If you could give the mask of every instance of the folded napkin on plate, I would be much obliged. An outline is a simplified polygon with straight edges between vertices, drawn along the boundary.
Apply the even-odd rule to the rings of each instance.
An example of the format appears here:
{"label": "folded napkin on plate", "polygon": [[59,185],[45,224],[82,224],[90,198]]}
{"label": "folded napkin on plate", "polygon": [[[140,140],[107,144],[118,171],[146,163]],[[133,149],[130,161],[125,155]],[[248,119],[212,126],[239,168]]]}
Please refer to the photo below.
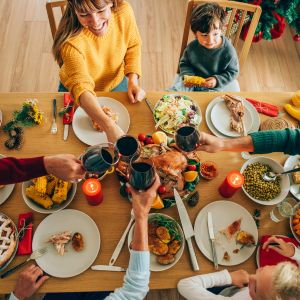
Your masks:
{"label": "folded napkin on plate", "polygon": [[246,100],[252,104],[258,112],[266,115],[269,116],[273,117],[277,117],[279,112],[279,108],[277,106],[267,103],[255,100],[250,98],[246,98]]}
{"label": "folded napkin on plate", "polygon": [[[267,251],[262,249],[262,247],[263,243],[267,241],[270,236],[271,235],[265,235],[261,237],[261,242],[260,240],[261,245],[259,249],[259,255],[260,267],[262,267],[268,265],[276,265],[281,262],[289,261],[298,266],[296,261],[289,258],[283,256],[270,248],[268,252]],[[284,237],[278,236],[278,237],[286,242],[290,242],[294,244],[296,246],[298,246],[298,242],[293,238]]]}
{"label": "folded napkin on plate", "polygon": [[34,213],[30,212],[28,213],[20,214],[19,217],[18,223],[19,239],[19,243],[18,248],[17,255],[27,255],[32,253],[32,234],[33,218],[33,214]]}

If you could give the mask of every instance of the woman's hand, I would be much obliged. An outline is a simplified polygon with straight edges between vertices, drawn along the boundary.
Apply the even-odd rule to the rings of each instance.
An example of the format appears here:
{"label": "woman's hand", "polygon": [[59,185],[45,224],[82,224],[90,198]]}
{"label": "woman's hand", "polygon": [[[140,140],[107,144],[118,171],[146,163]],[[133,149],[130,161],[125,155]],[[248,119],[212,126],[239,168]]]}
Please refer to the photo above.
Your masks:
{"label": "woman's hand", "polygon": [[231,277],[232,281],[232,285],[236,286],[240,288],[241,288],[248,285],[249,281],[249,273],[244,270],[238,270],[229,273]]}
{"label": "woman's hand", "polygon": [[127,75],[128,77],[128,96],[131,103],[135,103],[139,101],[142,101],[146,96],[146,94],[144,90],[140,87],[139,88],[138,79],[138,75],[133,73],[131,73]]}
{"label": "woman's hand", "polygon": [[[268,253],[269,249],[271,249],[280,254],[286,257],[290,257],[294,256],[295,252],[295,247],[292,243],[288,243],[282,240],[282,239],[275,236],[271,236],[263,245],[262,249],[266,250]],[[270,243],[274,243],[274,242],[278,244],[278,246],[273,245],[269,245]]]}
{"label": "woman's hand", "polygon": [[216,87],[217,83],[217,81],[215,77],[208,77],[207,79],[206,77],[205,84],[204,82],[202,86],[206,88],[212,88]]}

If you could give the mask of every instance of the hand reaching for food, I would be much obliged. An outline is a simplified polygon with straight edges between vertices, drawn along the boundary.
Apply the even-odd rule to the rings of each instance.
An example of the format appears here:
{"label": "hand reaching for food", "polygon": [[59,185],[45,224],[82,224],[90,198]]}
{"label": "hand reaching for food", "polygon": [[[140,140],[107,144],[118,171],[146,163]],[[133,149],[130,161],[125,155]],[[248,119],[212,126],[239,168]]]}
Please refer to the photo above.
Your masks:
{"label": "hand reaching for food", "polygon": [[[294,256],[295,252],[295,247],[292,243],[288,243],[283,240],[282,239],[275,236],[271,236],[263,245],[263,249],[267,251],[268,253],[269,249],[271,249],[280,254],[286,257],[290,257]],[[270,243],[276,243],[279,245],[270,245]]]}

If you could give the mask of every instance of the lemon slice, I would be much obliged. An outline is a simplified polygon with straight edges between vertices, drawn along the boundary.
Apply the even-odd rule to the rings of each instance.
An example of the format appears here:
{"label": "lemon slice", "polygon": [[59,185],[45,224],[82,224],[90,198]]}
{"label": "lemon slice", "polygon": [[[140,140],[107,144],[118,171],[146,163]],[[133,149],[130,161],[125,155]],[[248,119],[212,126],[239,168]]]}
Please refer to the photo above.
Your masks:
{"label": "lemon slice", "polygon": [[162,200],[158,194],[154,199],[153,201],[152,208],[159,209],[160,209],[164,208],[164,204]]}
{"label": "lemon slice", "polygon": [[192,182],[197,178],[198,174],[198,172],[196,171],[189,171],[184,173],[184,178],[186,182]]}

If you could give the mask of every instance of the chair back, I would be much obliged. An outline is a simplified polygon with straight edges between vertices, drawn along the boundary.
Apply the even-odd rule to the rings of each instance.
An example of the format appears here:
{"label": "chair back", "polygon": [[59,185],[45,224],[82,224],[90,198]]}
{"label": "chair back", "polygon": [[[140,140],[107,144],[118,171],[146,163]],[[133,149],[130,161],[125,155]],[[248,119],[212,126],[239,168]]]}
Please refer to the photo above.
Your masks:
{"label": "chair back", "polygon": [[[188,3],[181,48],[179,61],[188,43],[189,37],[191,32],[190,27],[190,18],[193,10],[196,6],[204,4],[210,2],[215,2],[224,8],[227,12],[227,17],[226,21],[224,34],[231,40],[233,45],[237,51],[240,65],[240,69],[242,69],[247,57],[252,41],[255,32],[261,13],[261,7],[257,5],[248,4],[234,1],[230,1],[206,0],[189,0]],[[240,38],[243,26],[247,23],[248,28],[248,32],[246,37],[243,42]],[[177,72],[179,74],[179,64]]]}
{"label": "chair back", "polygon": [[[61,10],[60,18],[63,13],[64,13],[66,7],[67,1],[54,1],[48,0],[48,1],[46,4],[46,8],[50,26],[51,31],[53,40],[56,33],[59,21],[56,21],[57,14],[55,14],[55,11],[60,9],[60,12]],[[58,8],[60,8],[59,9],[55,9]]]}

